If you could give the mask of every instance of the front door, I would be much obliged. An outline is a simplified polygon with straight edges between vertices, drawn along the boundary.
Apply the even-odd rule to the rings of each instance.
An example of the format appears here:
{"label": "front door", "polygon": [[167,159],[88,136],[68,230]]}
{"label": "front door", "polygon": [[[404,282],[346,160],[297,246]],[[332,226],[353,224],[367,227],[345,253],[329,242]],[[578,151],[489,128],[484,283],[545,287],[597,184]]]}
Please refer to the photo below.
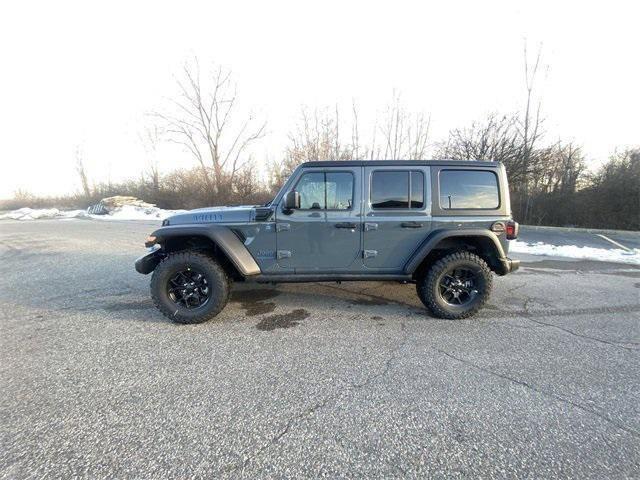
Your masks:
{"label": "front door", "polygon": [[380,166],[382,167],[366,167],[364,173],[365,179],[364,225],[363,231],[364,265],[366,269],[391,272],[399,272],[431,230],[430,197],[430,167],[418,166],[413,168],[405,167]]}
{"label": "front door", "polygon": [[344,271],[357,270],[360,261],[361,241],[361,198],[360,187],[362,167],[357,167],[334,169],[322,169],[309,167],[301,171],[292,188],[300,193],[300,208],[289,211],[283,211],[281,202],[276,214],[276,233],[278,266],[285,270],[300,273],[308,273],[339,270]]}

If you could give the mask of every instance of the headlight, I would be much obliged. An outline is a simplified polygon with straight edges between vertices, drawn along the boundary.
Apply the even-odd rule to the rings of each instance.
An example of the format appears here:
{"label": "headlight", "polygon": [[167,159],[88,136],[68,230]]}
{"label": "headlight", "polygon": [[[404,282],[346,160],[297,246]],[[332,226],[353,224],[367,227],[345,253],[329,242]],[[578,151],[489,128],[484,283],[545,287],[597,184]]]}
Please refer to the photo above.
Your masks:
{"label": "headlight", "polygon": [[149,236],[148,236],[145,242],[145,247],[149,248],[156,244],[157,239],[155,236],[151,235]]}

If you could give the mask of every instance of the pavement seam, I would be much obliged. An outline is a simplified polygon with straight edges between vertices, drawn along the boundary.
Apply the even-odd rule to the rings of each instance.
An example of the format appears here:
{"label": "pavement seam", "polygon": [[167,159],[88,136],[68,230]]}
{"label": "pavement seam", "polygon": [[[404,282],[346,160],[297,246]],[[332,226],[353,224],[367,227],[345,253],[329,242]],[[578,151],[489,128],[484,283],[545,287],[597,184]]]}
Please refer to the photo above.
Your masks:
{"label": "pavement seam", "polygon": [[434,348],[434,350],[450,358],[466,365],[486,374],[497,377],[523,387],[544,396],[572,406],[607,422],[619,429],[628,433],[635,437],[640,437],[640,433],[634,429],[621,424],[594,410],[574,401],[551,392],[547,391],[528,383],[494,371],[476,364],[468,360],[463,359],[441,349]]}

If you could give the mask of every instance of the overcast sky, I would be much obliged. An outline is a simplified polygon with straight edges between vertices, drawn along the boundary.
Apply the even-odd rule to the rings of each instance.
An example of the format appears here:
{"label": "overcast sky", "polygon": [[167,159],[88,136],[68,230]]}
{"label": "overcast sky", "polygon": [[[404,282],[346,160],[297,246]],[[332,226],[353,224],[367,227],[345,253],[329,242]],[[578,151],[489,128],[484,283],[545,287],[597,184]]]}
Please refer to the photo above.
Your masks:
{"label": "overcast sky", "polygon": [[[279,159],[289,133],[299,116],[300,106],[350,105],[352,99],[360,106],[365,124],[391,99],[393,89],[399,90],[408,109],[432,114],[432,141],[444,137],[450,128],[466,125],[492,111],[511,112],[521,108],[524,100],[523,45],[526,38],[532,56],[541,42],[545,69],[538,83],[548,139],[561,138],[578,142],[594,162],[600,161],[616,148],[640,144],[640,38],[638,34],[639,2],[487,1],[285,2],[274,1],[118,2],[4,2],[0,12],[0,49],[2,64],[0,79],[0,198],[9,197],[18,187],[40,195],[70,192],[80,187],[73,168],[75,148],[81,147],[92,181],[138,176],[146,157],[137,135],[149,121],[144,113],[160,108],[176,91],[174,77],[185,60],[197,54],[202,64],[214,61],[233,70],[243,107],[267,119],[269,134],[254,151],[258,158]],[[189,166],[188,156],[173,148],[162,152],[162,168]]]}

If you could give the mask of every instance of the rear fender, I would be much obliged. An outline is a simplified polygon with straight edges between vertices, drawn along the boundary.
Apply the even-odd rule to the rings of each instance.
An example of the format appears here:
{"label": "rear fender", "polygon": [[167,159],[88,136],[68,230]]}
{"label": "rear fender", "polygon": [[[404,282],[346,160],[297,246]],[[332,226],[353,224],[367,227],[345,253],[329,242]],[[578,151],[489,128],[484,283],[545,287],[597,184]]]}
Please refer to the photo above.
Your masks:
{"label": "rear fender", "polygon": [[433,250],[448,239],[460,239],[465,237],[470,239],[481,240],[485,245],[484,249],[490,248],[488,253],[496,258],[495,265],[491,265],[493,270],[500,274],[504,274],[502,266],[506,256],[501,243],[497,236],[491,231],[480,229],[466,229],[462,230],[435,230],[429,235],[404,266],[404,273],[409,274],[415,273],[422,263]]}

